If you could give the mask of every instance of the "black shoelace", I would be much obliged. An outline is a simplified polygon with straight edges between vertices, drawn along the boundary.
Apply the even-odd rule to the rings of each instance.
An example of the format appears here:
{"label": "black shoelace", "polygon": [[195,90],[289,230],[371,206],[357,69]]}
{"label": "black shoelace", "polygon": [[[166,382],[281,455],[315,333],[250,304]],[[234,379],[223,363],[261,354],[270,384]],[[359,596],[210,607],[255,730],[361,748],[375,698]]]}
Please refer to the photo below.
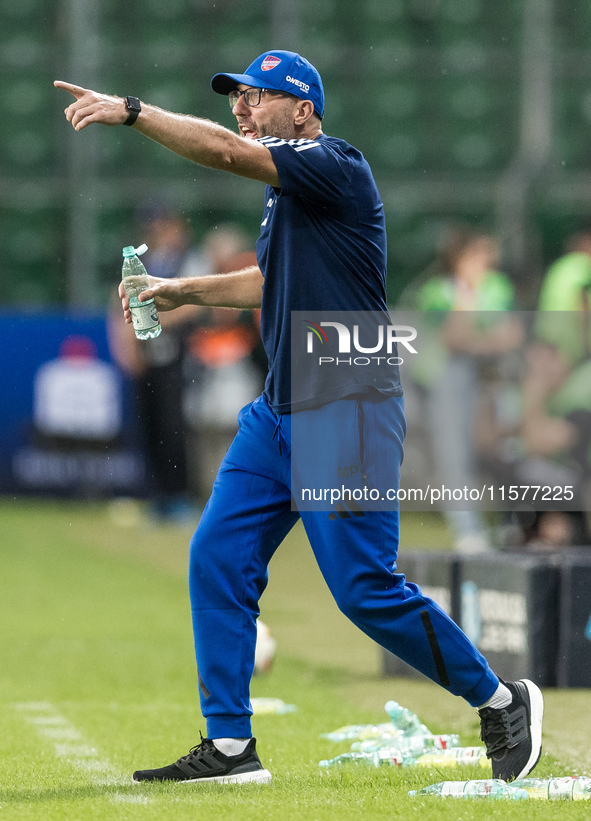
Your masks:
{"label": "black shoelace", "polygon": [[200,742],[190,750],[188,754],[180,758],[179,761],[188,761],[195,757],[200,757],[206,754],[210,754],[216,750],[214,743],[210,739],[204,738],[200,731]]}
{"label": "black shoelace", "polygon": [[479,712],[482,722],[480,738],[485,743],[487,752],[487,757],[491,757],[495,752],[511,746],[512,730],[508,712],[503,709],[499,710],[485,709]]}

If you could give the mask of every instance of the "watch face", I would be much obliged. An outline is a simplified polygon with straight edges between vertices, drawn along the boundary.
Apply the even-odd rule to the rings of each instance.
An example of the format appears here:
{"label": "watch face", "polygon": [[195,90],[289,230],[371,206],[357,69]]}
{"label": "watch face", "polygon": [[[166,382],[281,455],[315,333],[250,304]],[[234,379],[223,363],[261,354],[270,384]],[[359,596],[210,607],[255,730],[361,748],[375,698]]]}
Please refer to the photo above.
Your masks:
{"label": "watch face", "polygon": [[139,99],[135,97],[127,96],[125,99],[127,109],[131,111],[140,112],[141,110],[141,105]]}

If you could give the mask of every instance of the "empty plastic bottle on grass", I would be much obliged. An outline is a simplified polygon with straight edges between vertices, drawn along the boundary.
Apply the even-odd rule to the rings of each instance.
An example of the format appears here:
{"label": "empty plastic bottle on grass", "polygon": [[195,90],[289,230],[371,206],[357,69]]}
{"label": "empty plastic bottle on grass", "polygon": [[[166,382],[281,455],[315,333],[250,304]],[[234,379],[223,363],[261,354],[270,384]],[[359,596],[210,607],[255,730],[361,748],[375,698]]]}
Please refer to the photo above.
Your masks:
{"label": "empty plastic bottle on grass", "polygon": [[394,734],[392,725],[388,723],[376,725],[367,724],[359,725],[346,725],[328,733],[321,734],[320,737],[328,739],[335,742],[356,739],[375,739],[380,738],[386,733]]}
{"label": "empty plastic bottle on grass", "polygon": [[525,790],[530,798],[542,800],[591,800],[591,778],[583,776],[575,776],[573,777],[549,778],[545,779],[535,778],[525,778],[514,781],[511,785]]}
{"label": "empty plastic bottle on grass", "polygon": [[297,708],[296,705],[286,703],[282,700],[278,698],[266,697],[253,697],[251,700],[251,706],[255,715],[283,714],[296,712]]}
{"label": "empty plastic bottle on grass", "polygon": [[364,752],[352,752],[344,753],[329,760],[323,760],[318,763],[320,767],[325,768],[341,766],[345,764],[353,763],[376,767],[385,766],[397,766],[402,764],[403,756],[399,750],[389,749],[391,750],[382,750],[370,753]]}
{"label": "empty plastic bottle on grass", "polygon": [[431,734],[407,736],[393,727],[393,732],[353,743],[350,749],[368,752],[372,752],[383,748],[397,746],[402,752],[408,752],[418,755],[428,752],[459,747],[460,743],[459,735],[455,734],[435,735]]}
{"label": "empty plastic bottle on grass", "polygon": [[399,731],[394,731],[393,733],[360,741],[353,742],[351,745],[351,751],[358,751],[366,753],[371,753],[387,749],[398,749],[406,754],[417,755],[421,754],[426,750],[422,737],[406,737]]}
{"label": "empty plastic bottle on grass", "polygon": [[514,787],[499,779],[490,779],[488,780],[446,781],[430,785],[418,791],[414,790],[409,791],[409,796],[424,795],[435,795],[443,797],[502,799],[521,800],[529,798],[527,792],[523,789]]}
{"label": "empty plastic bottle on grass", "polygon": [[417,756],[410,756],[403,761],[404,766],[431,767],[453,767],[469,765],[485,768],[490,766],[485,747],[458,747],[442,750],[428,750]]}
{"label": "empty plastic bottle on grass", "polygon": [[429,729],[420,721],[419,717],[408,709],[403,707],[394,700],[390,700],[385,705],[385,709],[389,716],[392,724],[405,735],[409,736],[418,735],[431,735]]}
{"label": "empty plastic bottle on grass", "polygon": [[371,741],[390,738],[402,734],[406,736],[420,735],[431,735],[429,730],[421,723],[419,718],[409,710],[403,707],[394,701],[387,701],[385,709],[389,716],[391,722],[374,725],[370,724],[358,725],[346,725],[333,731],[320,736],[335,741],[358,739]]}
{"label": "empty plastic bottle on grass", "polygon": [[127,246],[123,248],[123,254],[122,281],[129,301],[134,331],[137,338],[143,340],[160,336],[161,328],[154,299],[143,302],[139,301],[139,294],[150,287],[148,272],[138,257],[147,250],[147,245],[143,244],[137,248]]}

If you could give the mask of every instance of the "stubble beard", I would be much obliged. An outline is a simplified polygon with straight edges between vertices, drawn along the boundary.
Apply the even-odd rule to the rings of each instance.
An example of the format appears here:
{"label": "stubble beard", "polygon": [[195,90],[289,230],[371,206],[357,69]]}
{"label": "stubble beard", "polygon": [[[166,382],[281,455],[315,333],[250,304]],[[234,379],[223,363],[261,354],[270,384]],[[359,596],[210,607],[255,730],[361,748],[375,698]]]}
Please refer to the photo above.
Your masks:
{"label": "stubble beard", "polygon": [[274,137],[279,139],[290,140],[295,138],[292,111],[279,111],[268,123],[260,125],[256,131],[258,138],[265,137]]}

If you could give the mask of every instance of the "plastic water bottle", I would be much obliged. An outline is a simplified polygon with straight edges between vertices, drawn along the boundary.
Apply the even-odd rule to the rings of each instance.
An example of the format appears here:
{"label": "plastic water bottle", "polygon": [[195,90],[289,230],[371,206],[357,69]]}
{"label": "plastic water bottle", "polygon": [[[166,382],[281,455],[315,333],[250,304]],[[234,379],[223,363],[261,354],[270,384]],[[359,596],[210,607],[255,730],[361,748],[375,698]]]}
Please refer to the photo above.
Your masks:
{"label": "plastic water bottle", "polygon": [[461,746],[458,734],[435,735],[430,734],[413,736],[405,736],[402,732],[392,728],[391,732],[378,737],[354,742],[350,749],[371,752],[386,747],[396,746],[403,752],[409,752],[419,756],[423,753],[447,750]]}
{"label": "plastic water bottle", "polygon": [[443,797],[468,798],[474,798],[479,797],[491,799],[503,799],[522,800],[528,798],[528,793],[523,789],[517,788],[500,779],[490,779],[488,780],[446,781],[430,785],[418,791],[414,790],[409,791],[409,796],[424,795],[435,795]]}
{"label": "plastic water bottle", "polygon": [[427,742],[426,746],[444,750],[460,746],[460,738],[458,734],[453,733],[449,734],[430,735],[425,738]]}
{"label": "plastic water bottle", "polygon": [[148,272],[138,257],[147,250],[147,245],[143,244],[137,248],[127,246],[123,248],[123,256],[122,279],[126,294],[129,300],[133,326],[136,337],[142,340],[158,337],[162,332],[154,299],[141,303],[138,295],[150,287]]}
{"label": "plastic water bottle", "polygon": [[429,730],[420,720],[417,715],[413,713],[408,709],[403,707],[394,700],[390,700],[385,705],[385,709],[389,716],[392,724],[405,735],[409,736],[418,735],[431,735]]}
{"label": "plastic water bottle", "polygon": [[392,748],[400,749],[403,752],[418,755],[425,751],[425,746],[421,737],[406,737],[399,731],[393,730],[393,732],[375,737],[357,741],[351,744],[351,750],[365,752],[375,752],[383,749]]}
{"label": "plastic water bottle", "polygon": [[549,778],[545,779],[533,778],[525,778],[514,781],[511,785],[525,790],[530,798],[542,800],[574,800],[574,801],[591,799],[591,778],[583,776],[575,776],[573,777]]}
{"label": "plastic water bottle", "polygon": [[403,757],[399,750],[392,749],[387,750],[382,750],[371,753],[363,752],[350,752],[339,755],[329,760],[323,760],[319,762],[319,767],[326,768],[340,766],[344,764],[355,763],[376,767],[385,766],[397,766],[402,764]]}
{"label": "plastic water bottle", "polygon": [[376,739],[381,738],[384,732],[389,730],[391,734],[393,729],[391,724],[372,725],[368,723],[361,725],[345,725],[331,732],[321,734],[320,737],[328,739],[335,742],[356,739]]}
{"label": "plastic water bottle", "polygon": [[403,762],[405,766],[432,767],[454,767],[467,765],[478,766],[485,768],[489,766],[485,747],[457,747],[443,750],[430,749],[415,757],[409,757]]}
{"label": "plastic water bottle", "polygon": [[253,697],[251,700],[251,705],[254,715],[283,714],[297,712],[297,707],[293,704],[288,704],[279,698],[265,697]]}

